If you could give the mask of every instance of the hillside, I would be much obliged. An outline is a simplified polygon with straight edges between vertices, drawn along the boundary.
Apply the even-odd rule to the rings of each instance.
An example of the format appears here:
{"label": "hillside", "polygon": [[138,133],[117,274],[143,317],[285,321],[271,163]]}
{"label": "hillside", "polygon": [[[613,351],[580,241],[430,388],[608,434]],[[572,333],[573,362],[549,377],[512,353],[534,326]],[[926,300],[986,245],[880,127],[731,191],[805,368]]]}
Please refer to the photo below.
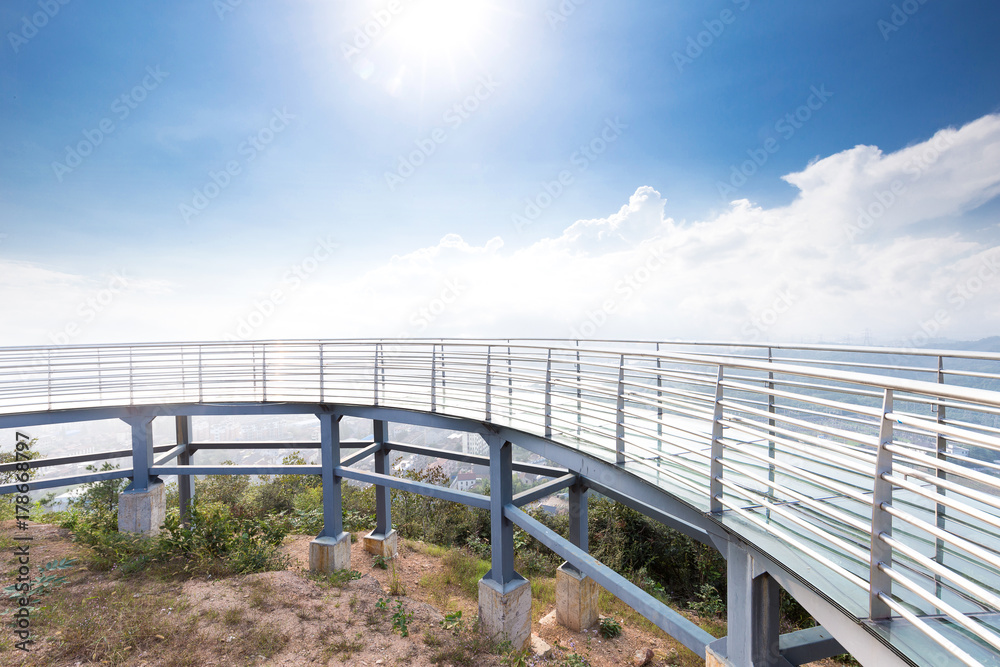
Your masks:
{"label": "hillside", "polygon": [[[554,648],[550,657],[519,664],[482,640],[472,626],[476,614],[475,583],[488,566],[463,552],[405,540],[396,566],[381,570],[356,542],[352,548],[352,564],[357,574],[324,579],[307,573],[309,536],[289,536],[282,549],[291,559],[286,570],[236,576],[213,576],[212,572],[190,573],[175,565],[154,565],[132,574],[88,570],[88,548],[72,542],[70,532],[52,525],[31,525],[31,570],[50,561],[73,557],[82,561],[68,572],[68,581],[44,599],[42,612],[31,620],[37,642],[27,654],[16,649],[10,630],[0,637],[0,663],[7,665],[92,665],[188,667],[215,665],[473,665],[487,667],[509,664],[614,666],[631,663],[634,653],[651,649],[655,656],[651,665],[699,665],[703,662],[615,601],[606,599],[605,610],[624,623],[623,635],[608,641],[595,633],[572,633],[554,623],[554,579],[533,578],[533,632]],[[15,576],[11,521],[0,526],[0,544],[4,553],[4,578],[11,584]],[[409,637],[401,636],[392,619],[401,603]],[[455,612],[461,612],[461,622],[455,623]],[[573,653],[587,662],[574,661]]]}

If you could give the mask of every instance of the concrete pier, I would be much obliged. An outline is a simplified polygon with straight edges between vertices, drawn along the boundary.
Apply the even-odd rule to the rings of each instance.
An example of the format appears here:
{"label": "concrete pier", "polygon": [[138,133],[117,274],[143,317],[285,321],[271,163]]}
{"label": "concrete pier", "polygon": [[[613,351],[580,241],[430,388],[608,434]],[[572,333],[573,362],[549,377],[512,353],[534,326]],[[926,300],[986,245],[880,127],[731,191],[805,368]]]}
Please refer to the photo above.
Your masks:
{"label": "concrete pier", "polygon": [[599,587],[594,580],[581,573],[567,563],[563,563],[556,571],[556,606],[557,622],[565,628],[578,632],[589,628],[599,621]]}
{"label": "concrete pier", "polygon": [[310,570],[314,572],[328,573],[349,568],[351,559],[351,538],[350,533],[344,532],[338,537],[318,537],[310,543],[309,554]]}
{"label": "concrete pier", "polygon": [[135,490],[123,492],[119,495],[118,526],[120,532],[140,533],[147,535],[154,535],[158,534],[165,518],[165,487],[163,483],[154,483],[144,490]]}
{"label": "concrete pier", "polygon": [[479,583],[479,616],[483,631],[491,638],[498,641],[509,641],[516,650],[524,649],[529,643],[531,635],[531,589],[530,582],[524,579],[516,579],[503,586],[491,579],[483,578]]}

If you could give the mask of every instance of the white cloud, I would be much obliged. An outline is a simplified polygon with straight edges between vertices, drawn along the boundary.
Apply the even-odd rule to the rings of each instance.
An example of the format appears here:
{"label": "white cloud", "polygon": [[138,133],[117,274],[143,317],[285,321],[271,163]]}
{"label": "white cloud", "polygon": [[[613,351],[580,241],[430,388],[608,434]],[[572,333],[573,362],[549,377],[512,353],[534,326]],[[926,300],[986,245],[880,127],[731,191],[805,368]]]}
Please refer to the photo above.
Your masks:
{"label": "white cloud", "polygon": [[[890,154],[862,145],[819,160],[784,178],[800,191],[789,205],[767,209],[741,199],[713,219],[680,224],[670,218],[666,200],[651,186],[641,186],[620,210],[606,217],[574,222],[557,237],[509,250],[498,236],[477,247],[451,233],[435,244],[377,263],[360,276],[331,268],[304,281],[254,333],[254,337],[530,336],[736,340],[831,340],[869,328],[876,342],[921,342],[922,325],[934,321],[935,334],[963,340],[1000,332],[1000,250],[987,240],[994,230],[975,230],[964,214],[1000,193],[1000,116],[989,115],[959,129],[944,129],[929,139]],[[222,338],[259,295],[248,295],[244,305],[223,299],[220,289],[164,295],[162,283],[143,284],[122,315],[133,315],[131,325],[116,330],[110,317],[79,337],[83,340],[144,340]],[[72,316],[84,296],[101,288],[102,281],[24,266],[2,278],[5,306],[34,312],[44,333]],[[2,330],[7,340],[44,343],[37,329],[30,340],[9,321]],[[136,312],[147,316],[150,325],[134,322]]]}

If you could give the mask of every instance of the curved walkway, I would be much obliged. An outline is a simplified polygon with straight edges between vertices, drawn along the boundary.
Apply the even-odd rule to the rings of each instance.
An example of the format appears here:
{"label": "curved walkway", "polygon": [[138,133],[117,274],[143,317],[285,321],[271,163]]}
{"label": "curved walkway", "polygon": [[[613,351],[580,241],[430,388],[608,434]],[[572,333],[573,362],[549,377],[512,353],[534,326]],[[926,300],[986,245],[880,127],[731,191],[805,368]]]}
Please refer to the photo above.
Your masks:
{"label": "curved walkway", "polygon": [[[711,649],[738,664],[796,664],[813,646],[844,647],[865,663],[1000,665],[1000,465],[992,462],[1000,449],[1000,356],[951,351],[938,352],[810,346],[791,347],[680,343],[472,340],[340,340],[0,348],[0,427],[114,417],[272,412],[338,414],[467,430],[527,448],[564,467],[572,479],[554,480],[552,487],[583,486],[615,498],[720,549],[730,562],[730,638]],[[822,623],[826,632],[785,638],[780,654],[758,657],[753,639],[772,612],[758,609],[764,580],[779,583]],[[503,516],[562,552],[568,548],[508,502],[501,505]],[[166,457],[145,463],[145,474],[178,474]],[[342,461],[335,474],[351,478],[350,462]],[[585,565],[585,549],[566,557]],[[704,641],[696,632],[684,643]],[[743,610],[753,622],[736,617]]]}

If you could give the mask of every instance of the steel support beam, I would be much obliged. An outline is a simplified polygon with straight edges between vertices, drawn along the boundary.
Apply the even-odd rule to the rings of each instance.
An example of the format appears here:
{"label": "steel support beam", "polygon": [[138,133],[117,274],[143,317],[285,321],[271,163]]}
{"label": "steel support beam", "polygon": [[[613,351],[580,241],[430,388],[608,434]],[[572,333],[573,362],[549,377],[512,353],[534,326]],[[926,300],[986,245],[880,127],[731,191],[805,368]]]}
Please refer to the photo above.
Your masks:
{"label": "steel support beam", "polygon": [[[123,449],[104,452],[53,458],[34,459],[31,464],[32,469],[57,466],[69,464],[130,457],[132,453],[132,449]],[[160,445],[154,447],[154,455],[167,452],[173,449],[176,445]],[[18,463],[0,464],[0,473],[13,471],[17,469]]]}
{"label": "steel support beam", "polygon": [[335,471],[338,477],[379,485],[459,503],[483,509],[490,509],[490,499],[485,496],[461,491],[426,483],[407,480],[387,475],[382,475],[345,467],[337,467]]}
{"label": "steel support beam", "polygon": [[[685,533],[685,526],[693,538],[713,546],[713,542],[708,538],[709,531],[716,523],[699,510],[675,496],[640,479],[631,473],[608,462],[597,459],[578,450],[508,427],[495,427],[496,435],[533,452],[563,467],[562,476],[568,470],[579,474],[587,487],[616,500],[626,497],[656,511],[657,515],[647,514],[655,519],[670,518],[668,525]],[[637,511],[644,511],[636,507]]]}
{"label": "steel support beam", "polygon": [[569,539],[570,543],[585,553],[589,552],[589,529],[587,491],[585,486],[578,481],[569,487],[568,499],[569,529]]}
{"label": "steel support beam", "polygon": [[132,482],[126,490],[144,492],[156,481],[150,469],[154,463],[154,456],[152,426],[153,417],[145,415],[123,420],[131,426],[132,436]]}
{"label": "steel support beam", "polygon": [[[176,416],[175,420],[176,424],[176,443],[182,449],[177,458],[177,465],[183,467],[190,466],[192,455],[190,446],[192,431],[191,416]],[[189,518],[190,506],[194,497],[194,478],[189,474],[180,474],[178,478],[179,504],[181,521],[187,526]]]}
{"label": "steel support beam", "polygon": [[490,448],[490,493],[489,502],[491,525],[491,572],[484,577],[493,580],[498,586],[502,587],[514,580],[513,522],[504,514],[504,507],[512,502],[512,444],[503,438],[490,437],[487,441]]}
{"label": "steel support beam", "polygon": [[317,414],[320,422],[321,440],[321,465],[324,525],[319,537],[326,537],[339,541],[344,537],[341,487],[341,478],[335,473],[341,460],[340,441],[340,417],[329,413]]}
{"label": "steel support beam", "polygon": [[[385,445],[391,450],[427,456],[434,458],[441,458],[479,465],[489,467],[489,458],[459,452],[440,450],[428,447],[395,442],[389,442]],[[512,465],[513,471],[549,477],[560,477],[570,472],[563,468],[514,462]]]}
{"label": "steel support beam", "polygon": [[281,464],[269,465],[234,465],[175,465],[155,466],[150,469],[150,473],[157,476],[176,475],[322,475],[324,466],[315,464],[303,465],[285,465]]}
{"label": "steel support beam", "polygon": [[702,658],[706,656],[706,647],[714,638],[682,615],[668,607],[573,544],[511,504],[507,504],[502,510],[505,517],[523,529],[547,547],[562,557],[580,572],[590,577],[625,603]]}
{"label": "steel support beam", "polygon": [[782,657],[795,667],[848,652],[822,625],[811,628],[781,635],[779,639],[779,650]]}
{"label": "steel support beam", "polygon": [[[39,480],[35,479],[30,482],[30,489],[34,491],[52,488],[57,488],[79,484],[115,479],[128,478],[132,476],[132,469],[123,469],[103,472],[43,479]],[[19,483],[0,486],[0,495],[16,493]]]}
{"label": "steel support beam", "polygon": [[342,460],[340,464],[343,467],[350,467],[364,460],[380,451],[382,449],[382,445],[376,443],[368,446]]}
{"label": "steel support beam", "polygon": [[513,501],[514,505],[520,507],[535,501],[542,499],[576,483],[578,478],[575,474],[568,474],[529,489],[513,496]]}
{"label": "steel support beam", "polygon": [[794,573],[779,565],[763,553],[753,549],[753,556],[758,569],[766,571],[786,591],[824,628],[832,635],[836,637],[844,652],[848,652],[864,665],[877,665],[881,667],[909,667],[910,664],[877,637],[874,632],[841,607],[835,604],[802,579],[800,574]]}
{"label": "steel support beam", "polygon": [[[376,514],[376,527],[371,535],[388,536],[392,528],[391,503],[391,491],[389,487],[384,485],[375,485]],[[389,463],[390,452],[384,448],[388,438],[388,422],[376,420],[373,423],[375,445],[379,447],[374,454],[374,470],[376,474],[390,476]]]}
{"label": "steel support beam", "polygon": [[[669,509],[665,510],[637,499],[606,484],[601,483],[589,477],[582,477],[582,482],[590,489],[645,515],[706,545],[716,547],[708,531],[681,519],[669,513]],[[657,502],[654,498],[648,499]]]}
{"label": "steel support beam", "polygon": [[726,645],[726,656],[731,664],[758,667],[782,667],[783,663],[779,652],[779,587],[777,582],[765,572],[757,572],[752,554],[745,546],[735,541],[730,541],[727,563],[727,605],[728,633]]}

